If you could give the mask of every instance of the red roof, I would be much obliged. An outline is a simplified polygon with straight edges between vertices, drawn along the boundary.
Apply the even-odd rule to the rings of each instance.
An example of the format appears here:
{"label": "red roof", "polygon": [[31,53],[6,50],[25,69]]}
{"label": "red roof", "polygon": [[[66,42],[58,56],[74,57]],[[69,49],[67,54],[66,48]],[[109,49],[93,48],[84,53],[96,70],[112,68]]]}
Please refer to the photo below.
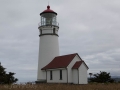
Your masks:
{"label": "red roof", "polygon": [[57,13],[50,9],[50,6],[48,5],[46,10],[45,10],[41,13],[40,14],[40,15],[44,13],[53,13],[57,15]]}
{"label": "red roof", "polygon": [[82,63],[84,61],[78,61],[73,65],[72,69],[78,69]]}
{"label": "red roof", "polygon": [[74,54],[72,54],[60,56],[56,57],[47,65],[40,70],[52,69],[61,68],[66,68],[70,63],[76,55],[79,55],[76,53]]}

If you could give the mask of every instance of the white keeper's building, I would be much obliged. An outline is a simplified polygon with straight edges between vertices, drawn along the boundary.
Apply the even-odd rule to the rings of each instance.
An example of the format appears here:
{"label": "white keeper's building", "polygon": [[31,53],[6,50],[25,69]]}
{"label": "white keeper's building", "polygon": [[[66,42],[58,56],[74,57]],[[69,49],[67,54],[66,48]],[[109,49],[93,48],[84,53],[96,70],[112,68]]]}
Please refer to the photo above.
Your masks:
{"label": "white keeper's building", "polygon": [[87,78],[87,74],[88,66],[86,64],[80,57],[77,53],[67,55],[59,56],[59,43],[58,39],[59,35],[58,36],[59,24],[57,22],[57,13],[50,9],[50,6],[48,5],[46,10],[44,10],[41,14],[40,12],[41,19],[41,23],[40,21],[39,26],[38,28],[40,33],[39,37],[40,35],[39,53],[38,66],[37,83],[39,82],[56,83],[65,83],[82,84],[87,84],[88,82]]}

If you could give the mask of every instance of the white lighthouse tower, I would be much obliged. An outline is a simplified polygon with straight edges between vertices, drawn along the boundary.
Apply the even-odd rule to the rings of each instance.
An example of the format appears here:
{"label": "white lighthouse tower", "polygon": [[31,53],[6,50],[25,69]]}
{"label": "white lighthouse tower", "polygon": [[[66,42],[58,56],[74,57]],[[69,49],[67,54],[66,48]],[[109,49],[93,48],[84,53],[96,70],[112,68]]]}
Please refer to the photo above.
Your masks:
{"label": "white lighthouse tower", "polygon": [[40,12],[41,22],[40,21],[39,26],[38,28],[40,33],[39,38],[40,36],[39,50],[39,54],[38,65],[38,69],[37,80],[39,81],[46,80],[46,71],[42,71],[41,68],[45,67],[44,66],[52,61],[54,57],[59,56],[59,46],[58,37],[58,33],[59,27],[57,21],[57,13],[50,9],[50,6],[48,5],[46,10],[44,10],[41,14]]}

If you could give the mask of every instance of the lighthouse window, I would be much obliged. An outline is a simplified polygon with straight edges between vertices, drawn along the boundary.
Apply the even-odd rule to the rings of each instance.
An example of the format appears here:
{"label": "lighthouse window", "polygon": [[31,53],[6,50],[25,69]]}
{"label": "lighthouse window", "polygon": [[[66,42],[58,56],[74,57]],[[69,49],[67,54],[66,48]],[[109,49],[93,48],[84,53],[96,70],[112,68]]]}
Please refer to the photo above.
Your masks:
{"label": "lighthouse window", "polygon": [[41,25],[45,25],[46,20],[47,19],[41,16]]}
{"label": "lighthouse window", "polygon": [[56,16],[52,18],[52,24],[55,25],[56,25]]}
{"label": "lighthouse window", "polygon": [[55,34],[55,28],[53,28],[53,34]]}
{"label": "lighthouse window", "polygon": [[52,80],[52,71],[50,71],[50,80]]}

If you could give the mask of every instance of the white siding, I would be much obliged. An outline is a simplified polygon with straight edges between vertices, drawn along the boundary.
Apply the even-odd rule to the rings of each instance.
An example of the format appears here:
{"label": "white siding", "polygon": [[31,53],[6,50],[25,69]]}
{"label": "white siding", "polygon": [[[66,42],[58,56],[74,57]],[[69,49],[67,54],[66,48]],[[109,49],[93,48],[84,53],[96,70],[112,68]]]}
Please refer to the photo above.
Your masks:
{"label": "white siding", "polygon": [[67,70],[65,69],[62,70],[62,80],[60,80],[60,70],[58,69],[54,70],[52,70],[52,76],[53,74],[52,79],[51,81],[50,78],[50,71],[47,71],[47,83],[67,83]]}
{"label": "white siding", "polygon": [[79,68],[79,84],[87,84],[88,83],[87,76],[87,69],[84,63],[83,62]]}
{"label": "white siding", "polygon": [[73,83],[73,73],[72,75],[73,71],[72,73],[72,68],[76,61],[80,61],[80,58],[78,56],[77,54],[68,66],[67,69],[68,67],[68,83]]}
{"label": "white siding", "polygon": [[73,84],[78,84],[78,69],[73,69]]}

